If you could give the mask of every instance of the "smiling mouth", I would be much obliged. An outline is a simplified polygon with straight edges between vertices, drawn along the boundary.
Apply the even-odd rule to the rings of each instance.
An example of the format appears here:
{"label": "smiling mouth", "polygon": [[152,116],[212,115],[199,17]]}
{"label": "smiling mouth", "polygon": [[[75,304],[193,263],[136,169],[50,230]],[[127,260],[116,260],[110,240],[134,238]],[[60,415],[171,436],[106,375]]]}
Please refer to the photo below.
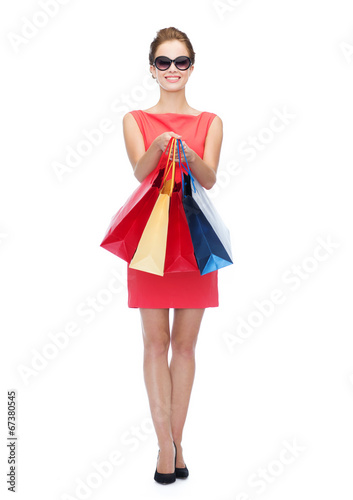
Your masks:
{"label": "smiling mouth", "polygon": [[182,77],[174,77],[168,76],[170,77],[165,77],[168,81],[172,81],[173,82],[177,81]]}

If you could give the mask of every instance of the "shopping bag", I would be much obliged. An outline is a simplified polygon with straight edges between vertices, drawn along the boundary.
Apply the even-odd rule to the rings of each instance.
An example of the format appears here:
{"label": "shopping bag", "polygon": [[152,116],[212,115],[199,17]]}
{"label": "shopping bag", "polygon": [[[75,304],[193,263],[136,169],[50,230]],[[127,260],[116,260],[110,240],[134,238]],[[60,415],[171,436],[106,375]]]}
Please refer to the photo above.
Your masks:
{"label": "shopping bag", "polygon": [[165,264],[164,273],[175,272],[179,272],[198,271],[198,265],[195,257],[193,245],[184,209],[180,192],[173,191],[170,202],[169,219]]}
{"label": "shopping bag", "polygon": [[[201,275],[214,271],[232,264],[232,259],[229,232],[222,220],[209,199],[206,199],[207,194],[202,192],[203,188],[196,178],[193,177],[189,168],[183,146],[180,140],[180,142],[189,174],[183,174],[182,191],[182,201],[192,240],[196,259]],[[205,207],[205,213],[200,206]],[[194,189],[190,186],[192,181]],[[199,205],[196,199],[201,203]]]}
{"label": "shopping bag", "polygon": [[226,226],[220,215],[214,206],[207,194],[206,191],[196,178],[194,176],[194,183],[196,190],[192,192],[192,196],[195,201],[203,213],[215,232],[226,251],[231,261],[232,259],[232,251],[231,246],[230,231]]}
{"label": "shopping bag", "polygon": [[[175,145],[176,139],[172,137],[172,143],[164,176],[162,186],[155,204],[142,234],[135,253],[129,265],[130,268],[158,275],[163,277],[165,260],[168,229],[169,213],[170,199],[174,188],[175,178]],[[172,179],[166,179],[170,169],[172,173]],[[173,159],[170,164],[170,155],[173,151]]]}
{"label": "shopping bag", "polygon": [[111,219],[109,226],[103,239],[100,246],[126,261],[130,262],[135,252],[143,231],[158,197],[170,151],[172,139],[169,142],[156,167],[140,184],[130,196],[125,203]]}

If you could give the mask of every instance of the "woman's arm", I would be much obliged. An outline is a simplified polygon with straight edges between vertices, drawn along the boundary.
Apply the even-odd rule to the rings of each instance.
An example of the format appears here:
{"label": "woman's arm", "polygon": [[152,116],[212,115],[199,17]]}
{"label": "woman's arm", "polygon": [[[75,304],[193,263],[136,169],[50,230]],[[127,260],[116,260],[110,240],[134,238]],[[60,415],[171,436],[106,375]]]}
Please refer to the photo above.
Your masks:
{"label": "woman's arm", "polygon": [[172,133],[174,132],[166,132],[157,137],[151,144],[146,152],[143,137],[137,123],[132,114],[128,112],[123,116],[123,129],[125,144],[128,156],[133,168],[134,175],[141,183],[157,165],[162,153],[167,147],[171,136],[180,138],[182,136]]}
{"label": "woman's arm", "polygon": [[189,163],[190,169],[202,186],[206,189],[211,189],[216,182],[216,176],[220,155],[221,148],[223,137],[223,122],[217,115],[213,120],[210,126],[206,137],[204,151],[203,160],[199,156],[182,141],[188,163]]}

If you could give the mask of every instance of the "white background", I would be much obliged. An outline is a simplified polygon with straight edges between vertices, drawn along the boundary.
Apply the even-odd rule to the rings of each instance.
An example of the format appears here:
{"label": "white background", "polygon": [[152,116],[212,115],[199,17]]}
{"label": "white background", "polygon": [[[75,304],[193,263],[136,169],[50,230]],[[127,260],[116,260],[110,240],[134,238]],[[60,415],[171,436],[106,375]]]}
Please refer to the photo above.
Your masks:
{"label": "white background", "polygon": [[[1,201],[0,221],[1,311],[1,494],[7,493],[7,390],[17,391],[17,499],[59,499],[204,499],[221,500],[351,498],[353,385],[352,330],[351,308],[352,258],[351,216],[352,212],[353,6],[349,0],[323,1],[244,0],[196,1],[155,1],[71,0],[59,6],[56,13],[45,22],[43,6],[51,2],[19,1],[1,4]],[[188,479],[163,487],[153,480],[158,450],[157,440],[152,427],[142,369],[143,349],[139,311],[127,308],[126,263],[99,246],[111,218],[137,185],[126,153],[122,132],[122,115],[130,109],[148,109],[159,100],[159,87],[149,74],[148,51],[157,30],[172,25],[188,33],[196,53],[195,68],[185,93],[191,107],[216,113],[223,119],[224,135],[217,184],[209,194],[231,230],[234,264],[219,271],[220,307],[206,310],[198,340],[196,375],[183,439],[184,459],[191,473]],[[112,132],[59,179],[53,165],[65,164],[68,148],[77,148],[85,133],[98,127],[103,120],[110,120]],[[17,46],[9,38],[19,37],[32,20],[46,24]],[[267,318],[255,305],[281,293],[283,301],[268,308]],[[251,159],[240,146],[256,139],[259,146]],[[54,339],[67,337],[67,345],[50,351]],[[119,464],[107,466],[114,451],[121,456]],[[77,328],[75,337],[63,333],[72,323]],[[285,123],[273,119],[280,113],[290,116]],[[239,331],[241,320],[254,325]],[[98,474],[96,465],[105,462],[105,468]],[[330,252],[322,247],[322,241],[332,245]],[[107,289],[112,282],[118,291],[112,293]],[[282,130],[270,131],[274,122]]]}

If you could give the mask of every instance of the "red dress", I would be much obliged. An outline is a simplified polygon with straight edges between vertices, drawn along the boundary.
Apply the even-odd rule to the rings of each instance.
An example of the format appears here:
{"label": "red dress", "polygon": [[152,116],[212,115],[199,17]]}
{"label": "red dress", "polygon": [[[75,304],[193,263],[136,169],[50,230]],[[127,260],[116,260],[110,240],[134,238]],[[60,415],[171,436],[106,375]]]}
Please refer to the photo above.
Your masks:
{"label": "red dress", "polygon": [[[218,270],[202,275],[199,271],[179,272],[166,273],[162,276],[133,269],[127,266],[128,307],[133,308],[195,308],[218,307]],[[204,145],[209,127],[216,114],[208,112],[203,112],[198,115],[194,115],[174,113],[150,113],[140,110],[130,111],[135,119],[144,138],[145,150],[149,148],[155,138],[165,132],[173,132],[180,135],[183,141],[203,159]],[[175,182],[180,181],[180,170],[178,167],[175,171]]]}

